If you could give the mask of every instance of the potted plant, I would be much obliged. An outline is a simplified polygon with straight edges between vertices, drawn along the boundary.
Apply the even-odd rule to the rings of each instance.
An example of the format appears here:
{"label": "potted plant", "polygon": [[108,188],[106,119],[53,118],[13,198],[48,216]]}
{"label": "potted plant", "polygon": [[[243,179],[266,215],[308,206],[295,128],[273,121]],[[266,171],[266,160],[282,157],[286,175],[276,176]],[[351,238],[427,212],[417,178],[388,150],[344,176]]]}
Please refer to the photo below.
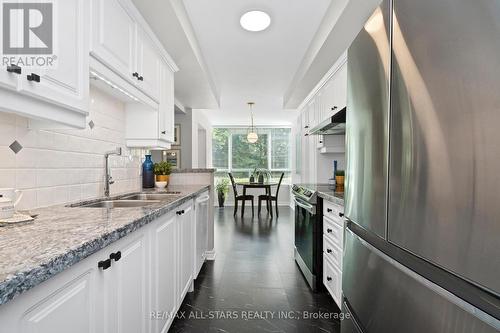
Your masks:
{"label": "potted plant", "polygon": [[269,180],[271,177],[271,173],[269,170],[260,168],[256,168],[254,171],[254,175],[258,177],[258,182],[261,184],[263,184],[265,179]]}
{"label": "potted plant", "polygon": [[225,199],[229,191],[229,179],[225,178],[224,178],[217,180],[216,189],[218,197],[219,207],[224,207],[224,205]]}
{"label": "potted plant", "polygon": [[169,179],[169,174],[170,176],[172,170],[172,166],[170,162],[166,161],[161,161],[163,162],[155,163],[154,166],[154,173],[156,178],[156,182],[158,187],[165,187],[168,185]]}
{"label": "potted plant", "polygon": [[342,187],[344,186],[345,172],[344,170],[337,170],[335,174],[335,178],[336,184],[337,186]]}

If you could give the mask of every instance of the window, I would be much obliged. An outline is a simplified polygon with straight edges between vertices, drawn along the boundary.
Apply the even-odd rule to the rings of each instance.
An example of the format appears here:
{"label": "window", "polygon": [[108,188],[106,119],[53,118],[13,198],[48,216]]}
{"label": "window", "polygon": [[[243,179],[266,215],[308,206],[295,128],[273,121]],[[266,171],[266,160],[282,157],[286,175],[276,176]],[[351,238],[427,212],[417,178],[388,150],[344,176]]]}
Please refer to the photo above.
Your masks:
{"label": "window", "polygon": [[253,144],[247,142],[247,130],[244,128],[214,128],[213,135],[213,164],[217,171],[216,177],[221,177],[226,176],[227,172],[232,172],[235,178],[242,180],[247,180],[255,168],[262,168],[270,170],[272,175],[272,179],[278,181],[282,172],[285,172],[284,181],[288,181],[290,177],[291,159],[290,148],[291,144],[290,140],[291,132],[290,128],[258,128],[257,132],[259,136],[259,140]]}

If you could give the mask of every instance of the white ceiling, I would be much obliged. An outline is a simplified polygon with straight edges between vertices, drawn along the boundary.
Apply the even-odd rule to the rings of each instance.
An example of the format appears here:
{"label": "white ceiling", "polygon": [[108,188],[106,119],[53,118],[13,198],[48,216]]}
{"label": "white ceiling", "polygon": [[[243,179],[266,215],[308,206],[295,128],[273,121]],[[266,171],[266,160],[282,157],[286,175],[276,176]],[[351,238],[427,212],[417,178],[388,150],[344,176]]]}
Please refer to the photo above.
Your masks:
{"label": "white ceiling", "polygon": [[[310,0],[183,0],[184,6],[202,55],[220,95],[220,109],[206,112],[212,123],[218,125],[240,125],[249,123],[249,112],[245,102],[252,101],[256,103],[254,110],[256,123],[262,125],[282,125],[291,124],[296,116],[295,112],[283,110],[284,96],[291,83],[314,36],[332,0],[314,0],[312,5]],[[250,10],[264,10],[272,17],[271,27],[262,32],[248,32],[241,28],[239,21],[242,14]]]}

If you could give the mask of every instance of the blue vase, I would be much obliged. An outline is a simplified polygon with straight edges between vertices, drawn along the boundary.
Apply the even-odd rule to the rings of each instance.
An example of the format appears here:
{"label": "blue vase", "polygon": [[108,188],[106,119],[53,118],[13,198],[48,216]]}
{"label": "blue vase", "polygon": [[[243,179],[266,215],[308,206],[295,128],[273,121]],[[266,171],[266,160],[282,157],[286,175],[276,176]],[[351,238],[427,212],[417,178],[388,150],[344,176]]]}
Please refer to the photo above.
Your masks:
{"label": "blue vase", "polygon": [[142,169],[142,178],[143,188],[154,188],[155,184],[154,168],[154,164],[151,158],[151,155],[145,155],[145,161],[143,162]]}

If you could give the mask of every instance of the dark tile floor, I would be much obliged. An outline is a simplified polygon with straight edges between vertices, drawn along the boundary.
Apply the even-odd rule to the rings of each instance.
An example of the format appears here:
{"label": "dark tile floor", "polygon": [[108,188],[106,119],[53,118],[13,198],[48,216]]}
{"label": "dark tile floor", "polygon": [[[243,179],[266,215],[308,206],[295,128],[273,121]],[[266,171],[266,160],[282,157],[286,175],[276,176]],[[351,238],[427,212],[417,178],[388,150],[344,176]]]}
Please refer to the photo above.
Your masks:
{"label": "dark tile floor", "polygon": [[[217,255],[216,260],[205,264],[195,284],[195,291],[187,295],[169,332],[335,332],[339,332],[339,321],[335,319],[325,319],[325,315],[335,316],[340,311],[331,298],[326,292],[312,293],[293,260],[294,234],[293,211],[286,207],[280,208],[280,218],[271,220],[264,213],[260,218],[256,216],[252,219],[250,210],[245,218],[233,217],[233,211],[231,207],[224,209],[215,209],[215,247]],[[322,319],[307,319],[313,315],[323,315]]]}

